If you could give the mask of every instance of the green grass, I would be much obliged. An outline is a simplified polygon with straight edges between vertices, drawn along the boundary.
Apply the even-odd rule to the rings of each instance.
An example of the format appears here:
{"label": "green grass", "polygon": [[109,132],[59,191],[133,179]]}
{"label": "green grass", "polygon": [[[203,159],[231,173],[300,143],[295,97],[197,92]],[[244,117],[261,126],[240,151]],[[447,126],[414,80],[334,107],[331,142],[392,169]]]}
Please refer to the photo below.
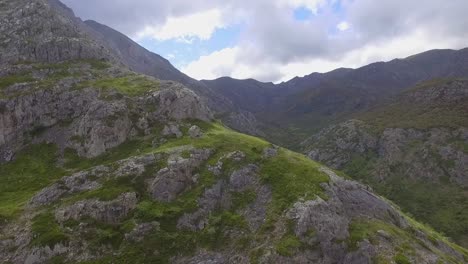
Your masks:
{"label": "green grass", "polygon": [[398,264],[411,264],[411,263],[407,257],[403,254],[402,253],[398,253],[394,258],[395,263]]}
{"label": "green grass", "polygon": [[110,201],[115,199],[119,197],[123,193],[132,192],[136,189],[133,188],[132,177],[121,177],[105,181],[104,182],[102,187],[98,189],[80,193],[69,198],[63,201],[67,204],[74,203],[81,200],[92,199],[97,199],[101,201]]}
{"label": "green grass", "polygon": [[[145,188],[145,181],[154,175],[162,166],[149,167],[144,175],[115,181],[103,181],[101,189],[87,192],[70,197],[65,202],[71,202],[87,198],[112,199],[121,192],[133,190],[139,194],[140,201],[133,215],[134,219],[139,222],[159,221],[161,229],[148,235],[143,242],[130,244],[120,241],[121,236],[111,232],[100,232],[98,236],[110,238],[108,240],[121,248],[122,255],[115,259],[115,263],[124,263],[130,260],[135,263],[144,263],[150,261],[160,263],[168,263],[170,258],[175,255],[191,255],[197,247],[217,249],[232,245],[240,250],[247,250],[252,239],[249,234],[247,221],[235,212],[244,208],[256,199],[256,193],[252,190],[232,194],[233,200],[231,209],[213,212],[209,219],[208,224],[203,231],[196,232],[176,229],[177,220],[182,214],[192,212],[198,207],[197,199],[217,181],[216,176],[207,170],[206,164],[213,165],[223,156],[230,152],[240,150],[246,154],[245,160],[238,162],[223,160],[223,177],[227,177],[233,170],[250,163],[255,163],[261,166],[261,179],[272,186],[273,198],[269,211],[280,213],[300,198],[313,199],[324,193],[319,184],[328,181],[328,177],[318,171],[319,166],[302,155],[281,149],[277,157],[267,160],[262,159],[263,149],[271,145],[260,139],[235,132],[217,123],[212,124],[191,120],[190,123],[200,126],[205,133],[204,137],[195,140],[187,136],[178,139],[173,138],[155,150],[144,141],[134,141],[121,146],[100,157],[88,160],[77,157],[75,153],[67,153],[67,168],[81,169],[100,164],[109,164],[123,158],[137,154],[170,152],[180,146],[192,146],[196,148],[210,148],[214,153],[198,171],[200,177],[197,185],[182,194],[173,202],[165,203],[152,200]],[[289,233],[277,242],[278,250],[286,254],[296,248],[297,237]],[[232,239],[227,235],[232,228],[246,234],[236,239]],[[182,151],[188,157],[188,151]],[[153,254],[156,249],[158,254]]]}
{"label": "green grass", "polygon": [[79,67],[83,64],[87,64],[90,65],[92,73],[97,76],[101,75],[104,70],[110,67],[109,63],[102,61],[89,59],[91,60],[77,60],[58,63],[37,63],[23,62],[18,64],[31,65],[34,71],[41,71],[46,74],[45,78],[36,80],[32,76],[31,71],[26,71],[20,74],[18,74],[0,77],[0,98],[5,97],[2,90],[16,83],[29,83],[33,82],[35,83],[26,89],[18,91],[8,94],[8,98],[12,98],[25,95],[40,90],[50,88],[57,84],[61,80],[68,77],[79,77],[83,74]]}
{"label": "green grass", "polygon": [[47,246],[53,248],[56,244],[63,243],[68,241],[68,237],[62,230],[56,221],[52,212],[48,211],[35,217],[32,221],[32,225],[31,229],[33,234],[33,237],[31,243],[34,246],[42,247]]}
{"label": "green grass", "polygon": [[382,230],[386,232],[393,237],[393,236],[400,237],[407,237],[407,234],[403,231],[394,226],[381,221],[356,220],[355,220],[349,224],[349,236],[346,242],[350,250],[354,251],[358,249],[358,243],[366,239],[370,240],[371,243],[375,241],[375,236],[378,230]]}
{"label": "green grass", "polygon": [[[77,221],[67,221],[64,225],[86,240],[91,250],[99,251],[105,245],[108,251],[100,252],[104,257],[91,263],[169,263],[172,257],[190,255],[200,248],[221,251],[225,248],[235,248],[246,255],[253,255],[252,259],[261,252],[250,247],[258,240],[270,240],[276,251],[282,256],[290,256],[306,246],[294,235],[293,223],[289,223],[289,227],[286,233],[275,236],[272,232],[265,233],[265,227],[271,226],[281,220],[286,209],[292,206],[296,201],[314,199],[318,197],[326,198],[320,184],[330,180],[327,175],[319,171],[320,165],[299,154],[281,148],[277,156],[269,159],[262,159],[263,149],[271,145],[260,139],[235,132],[217,123],[209,123],[190,121],[190,123],[199,125],[205,133],[204,137],[195,140],[187,136],[178,139],[173,138],[155,150],[151,145],[152,138],[139,139],[125,143],[101,156],[91,159],[81,158],[68,149],[65,154],[65,167],[71,171],[83,170],[98,165],[107,165],[115,169],[115,162],[132,156],[153,153],[165,153],[164,160],[168,158],[166,154],[182,146],[192,146],[196,148],[211,148],[214,154],[194,172],[201,174],[197,185],[179,195],[175,201],[167,203],[152,200],[147,191],[146,181],[154,177],[158,170],[166,166],[163,161],[147,167],[144,175],[113,178],[113,173],[98,179],[103,186],[99,189],[75,194],[61,200],[61,204],[68,204],[85,199],[113,200],[123,192],[137,192],[139,199],[137,209],[130,213],[122,223],[113,225],[104,224],[92,219],[81,219]],[[206,190],[218,181],[227,177],[233,170],[250,163],[254,163],[260,166],[259,176],[261,181],[271,187],[272,200],[268,207],[267,223],[256,233],[252,233],[245,218],[238,213],[257,198],[255,191],[251,189],[238,193],[232,192],[232,207],[212,212],[205,228],[201,231],[181,230],[177,228],[177,221],[183,214],[194,212],[198,207],[198,200]],[[15,162],[0,166],[1,177],[6,177],[5,181],[12,191],[9,195],[14,197],[22,192],[17,192],[17,179],[23,180],[24,186],[34,186],[28,192],[26,202],[37,191],[64,176],[65,170],[55,167],[56,149],[53,145],[38,145],[20,154]],[[34,245],[53,245],[66,242],[68,237],[55,221],[51,211],[46,211],[33,219]],[[379,222],[355,222],[350,228],[351,235],[348,245],[354,248],[361,239],[367,238],[371,240],[377,230],[384,230],[392,235],[403,237],[403,242],[410,241],[410,234],[390,225]],[[142,242],[128,242],[123,238],[137,223],[159,221],[160,229],[148,233]],[[245,160],[238,162],[224,162],[223,175],[217,177],[207,170],[207,164],[213,165],[226,154],[237,150],[243,151],[246,155]],[[93,228],[78,231],[79,222],[87,223]],[[112,255],[107,252],[119,250],[120,255]],[[37,176],[43,175],[52,176],[49,180]],[[27,177],[23,176],[18,178],[18,172],[26,173]],[[229,234],[240,234],[234,238]],[[188,151],[181,151],[188,157]],[[0,190],[7,190],[3,184]],[[11,175],[10,179],[3,175]],[[408,249],[401,243],[402,248]],[[315,235],[312,230],[310,236]],[[0,197],[5,195],[3,191]]]}
{"label": "green grass", "polygon": [[65,175],[65,171],[56,165],[57,151],[56,146],[49,144],[41,144],[29,147],[19,153],[15,161],[0,165],[0,218],[8,219],[14,217],[20,213],[23,207],[33,196],[37,192]]}
{"label": "green grass", "polygon": [[392,181],[388,186],[379,186],[378,191],[399,205],[404,211],[409,212],[418,219],[435,227],[449,236],[465,245],[468,240],[468,206],[466,202],[468,199],[468,193],[459,187],[449,184],[443,185],[435,183],[425,182],[420,181],[416,182],[396,177]]}
{"label": "green grass", "polygon": [[[405,176],[409,165],[402,163],[394,164],[390,168],[391,170],[383,182],[374,177],[374,169],[381,161],[373,155],[364,154],[354,156],[350,163],[342,170],[354,178],[372,186],[376,192],[393,201],[401,207],[403,211],[411,213],[417,219],[434,227],[464,246],[468,246],[468,205],[466,201],[468,198],[468,191],[450,182],[448,177],[442,177],[439,182],[412,179]],[[451,168],[455,165],[453,161],[444,160],[437,152],[430,152],[428,157],[441,168],[447,170]],[[415,141],[408,145],[404,151],[409,155],[419,155],[413,151],[419,151],[419,146],[423,143]]]}
{"label": "green grass", "polygon": [[151,91],[159,90],[159,83],[157,80],[141,75],[134,75],[129,75],[124,77],[112,78],[106,78],[90,81],[85,82],[79,85],[80,88],[92,87],[101,89],[106,90],[114,90],[119,92],[125,95],[132,96],[140,96],[145,94]]}
{"label": "green grass", "polygon": [[302,242],[294,235],[287,235],[280,239],[280,240],[276,245],[275,250],[276,248],[277,253],[283,256],[292,256],[295,252],[297,250],[302,246]]}
{"label": "green grass", "polygon": [[412,94],[418,90],[439,87],[439,89],[445,89],[441,87],[457,80],[445,79],[440,79],[419,84],[418,86],[405,92],[398,100],[358,115],[356,117],[374,126],[375,129],[380,132],[389,127],[408,128],[424,129],[438,127],[458,128],[468,126],[468,112],[466,106],[468,102],[466,98],[460,100],[456,102],[447,102],[442,100],[427,102],[421,102],[406,99],[411,98]]}
{"label": "green grass", "polygon": [[466,154],[468,154],[468,142],[461,140],[456,140],[451,144],[454,146],[458,149],[462,151]]}
{"label": "green grass", "polygon": [[243,192],[233,192],[232,195],[232,204],[233,210],[242,209],[246,207],[250,204],[254,202],[257,197],[257,195],[255,191],[250,189]]}
{"label": "green grass", "polygon": [[[287,220],[286,224],[287,230],[286,228],[286,233],[276,242],[275,247],[276,252],[280,255],[289,257],[294,255],[296,252],[302,248],[307,247],[307,245],[303,244],[295,234],[294,231],[294,227],[295,223],[291,220]],[[314,230],[309,230],[310,232],[309,236],[314,236],[315,234]]]}
{"label": "green grass", "polygon": [[[411,227],[404,229],[399,228],[391,224],[378,220],[360,219],[356,219],[351,222],[349,226],[349,236],[346,241],[348,248],[352,251],[358,249],[358,243],[367,238],[372,244],[378,244],[378,231],[381,230],[386,232],[391,238],[390,240],[394,248],[394,250],[398,252],[394,257],[394,262],[398,259],[403,261],[403,256],[411,256],[415,254],[415,246],[422,246],[436,254],[442,259],[449,261],[449,263],[459,263],[451,256],[446,254],[435,247],[435,242],[425,242],[419,239],[415,234],[417,229],[418,230],[425,233],[430,241],[440,241],[448,245],[466,257],[468,256],[468,251],[454,244],[428,226],[424,225],[405,215],[405,217],[408,221]],[[381,262],[385,262],[383,258]]]}
{"label": "green grass", "polygon": [[0,78],[0,91],[14,84],[19,83],[24,83],[31,82],[35,81],[34,77],[33,79],[30,73],[23,73],[25,74],[12,75],[1,77]]}
{"label": "green grass", "polygon": [[277,156],[265,161],[261,169],[261,179],[272,188],[273,196],[272,211],[278,214],[280,214],[287,208],[300,199],[309,200],[314,200],[319,196],[324,197],[324,193],[320,183],[326,183],[330,180],[327,175],[319,171],[320,165],[314,162],[302,155],[281,148]]}

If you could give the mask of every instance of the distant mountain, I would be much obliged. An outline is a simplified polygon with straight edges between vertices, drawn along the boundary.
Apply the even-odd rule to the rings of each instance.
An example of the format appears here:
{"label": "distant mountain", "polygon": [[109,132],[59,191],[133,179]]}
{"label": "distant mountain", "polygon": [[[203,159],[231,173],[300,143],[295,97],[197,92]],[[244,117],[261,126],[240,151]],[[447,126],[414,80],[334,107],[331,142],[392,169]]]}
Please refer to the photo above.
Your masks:
{"label": "distant mountain", "polygon": [[[456,50],[434,50],[415,55],[408,58],[376,63],[356,69],[340,69],[327,73],[315,73],[301,78],[297,77],[287,82],[275,85],[262,83],[251,80],[235,80],[228,78],[222,78],[211,81],[202,81],[207,85],[233,102],[237,107],[249,111],[255,115],[257,119],[266,125],[264,131],[269,138],[280,144],[287,144],[292,147],[297,147],[297,143],[306,135],[319,130],[333,123],[346,120],[349,116],[359,112],[364,112],[406,89],[415,85],[420,82],[437,78],[468,77],[468,49]],[[285,129],[284,136],[274,136],[277,127]],[[291,137],[296,139],[290,142]]]}
{"label": "distant mountain", "polygon": [[384,104],[357,115],[345,122],[325,128],[302,143],[304,150],[311,159],[318,160],[336,169],[342,170],[351,176],[373,186],[376,191],[400,205],[404,210],[413,214],[416,218],[429,224],[466,246],[468,245],[468,94],[468,79],[440,79],[421,83],[401,93]]}

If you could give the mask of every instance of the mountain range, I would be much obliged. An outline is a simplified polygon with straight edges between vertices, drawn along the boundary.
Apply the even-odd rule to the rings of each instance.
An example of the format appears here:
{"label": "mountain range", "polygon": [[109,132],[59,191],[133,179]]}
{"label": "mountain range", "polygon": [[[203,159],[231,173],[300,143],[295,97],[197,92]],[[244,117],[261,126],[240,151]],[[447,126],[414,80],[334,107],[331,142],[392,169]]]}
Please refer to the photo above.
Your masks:
{"label": "mountain range", "polygon": [[372,64],[358,69],[340,69],[327,73],[316,73],[279,84],[228,78],[197,81],[180,72],[165,59],[143,48],[121,33],[94,21],[82,21],[67,7],[57,0],[2,0],[0,4],[0,181],[0,262],[5,263],[396,263],[467,263],[468,251],[455,243],[467,246],[468,90],[468,50],[435,50],[400,60]]}

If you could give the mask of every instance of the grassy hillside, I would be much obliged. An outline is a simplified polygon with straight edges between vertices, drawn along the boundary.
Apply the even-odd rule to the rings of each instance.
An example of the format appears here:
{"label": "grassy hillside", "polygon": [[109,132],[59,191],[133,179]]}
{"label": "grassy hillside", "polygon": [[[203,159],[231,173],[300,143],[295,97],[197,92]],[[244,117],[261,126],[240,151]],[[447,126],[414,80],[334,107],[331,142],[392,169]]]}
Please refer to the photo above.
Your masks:
{"label": "grassy hillside", "polygon": [[[99,259],[80,263],[136,263],[168,263],[173,257],[190,256],[200,249],[220,251],[224,249],[235,250],[247,256],[253,264],[266,252],[258,245],[265,241],[274,247],[274,251],[281,256],[291,256],[310,247],[294,235],[294,224],[285,218],[284,212],[299,200],[329,199],[320,185],[329,181],[328,175],[318,170],[321,166],[302,155],[280,148],[276,156],[265,158],[263,150],[272,145],[262,140],[235,132],[217,124],[190,121],[190,124],[198,124],[206,134],[197,140],[188,136],[173,138],[159,147],[152,147],[151,138],[159,136],[160,131],[155,131],[153,135],[128,142],[99,157],[91,159],[79,158],[71,149],[61,153],[52,145],[34,145],[23,151],[15,162],[0,166],[2,185],[0,213],[6,222],[25,221],[20,215],[31,215],[31,231],[33,235],[30,246],[54,246],[58,244],[72,244],[79,240],[92,252],[101,252]],[[112,171],[108,176],[96,178],[101,185],[98,189],[67,195],[50,205],[41,207],[38,211],[32,213],[25,205],[37,191],[66,175],[79,171],[85,171],[99,165],[117,168],[124,159],[152,154],[166,157],[175,154],[189,157],[192,148],[208,148],[214,150],[213,154],[198,171],[199,177],[197,185],[185,192],[173,202],[165,203],[156,201],[148,195],[145,184],[157,171],[166,166],[165,159],[154,165],[149,166],[141,176],[112,177]],[[181,230],[177,228],[177,219],[196,210],[198,201],[205,191],[236,170],[253,163],[260,166],[259,181],[271,187],[271,201],[268,205],[264,224],[256,231],[250,230],[244,214],[259,194],[257,189],[251,189],[233,193],[232,207],[217,210],[211,214],[206,227],[200,231]],[[117,224],[105,223],[92,218],[85,218],[58,223],[53,214],[57,208],[88,199],[97,199],[101,201],[110,201],[127,192],[135,192],[140,196],[136,209]],[[350,238],[345,243],[356,250],[359,242],[366,238],[379,244],[378,231],[383,230],[396,239],[392,242],[396,248],[406,245],[407,249],[401,248],[397,250],[398,254],[380,257],[377,263],[386,263],[392,259],[400,263],[411,255],[412,245],[418,241],[410,229],[404,230],[387,223],[364,220],[350,224]],[[139,224],[156,221],[159,227],[137,243],[126,240],[126,235]],[[235,151],[243,151],[245,159],[238,161],[228,161],[225,156]],[[216,176],[208,170],[209,166],[215,166],[219,160],[223,160],[222,175]],[[414,224],[414,228],[429,232],[436,240],[447,241],[443,237],[421,225]],[[50,259],[51,263],[61,263],[66,261],[65,255],[58,255]],[[458,261],[439,251],[441,258],[454,263]],[[282,231],[278,230],[279,222],[291,226]],[[453,245],[458,250],[467,254],[464,250]]]}

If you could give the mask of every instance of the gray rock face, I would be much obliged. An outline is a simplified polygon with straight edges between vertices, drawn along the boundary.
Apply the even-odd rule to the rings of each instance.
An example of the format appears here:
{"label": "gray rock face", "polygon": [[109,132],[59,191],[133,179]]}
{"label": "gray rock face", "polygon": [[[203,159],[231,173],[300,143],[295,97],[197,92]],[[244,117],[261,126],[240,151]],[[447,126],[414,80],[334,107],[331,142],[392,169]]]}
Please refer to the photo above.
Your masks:
{"label": "gray rock face", "polygon": [[[302,142],[307,154],[311,159],[323,162],[334,168],[342,168],[345,164],[351,160],[352,156],[348,151],[352,150],[352,152],[362,154],[377,147],[378,139],[368,132],[369,128],[364,122],[357,120],[350,120],[338,125],[327,128],[303,142]],[[329,137],[331,133],[336,134],[336,137]],[[330,142],[323,140],[325,139],[330,139]]]}
{"label": "gray rock face", "polygon": [[135,176],[139,176],[143,174],[146,169],[145,167],[154,163],[162,158],[162,154],[150,154],[146,155],[134,157],[124,160],[118,162],[118,166],[117,170],[113,173],[116,177]]}
{"label": "gray rock face", "polygon": [[0,37],[0,63],[12,63],[20,61],[57,62],[66,60],[81,59],[101,58],[109,60],[115,60],[115,56],[109,49],[105,48],[105,42],[95,39],[91,30],[78,19],[74,17],[73,12],[54,1],[40,0],[33,1],[19,0],[4,0],[2,6],[0,24],[0,36],[8,36],[8,38]]}
{"label": "gray rock face", "polygon": [[79,135],[86,139],[79,152],[82,156],[91,157],[95,157],[103,153],[107,150],[115,147],[126,141],[130,137],[130,133],[132,126],[129,116],[129,111],[126,105],[122,102],[97,102],[90,105],[88,111],[81,117],[74,135]]}
{"label": "gray rock face", "polygon": [[136,193],[124,193],[114,200],[106,202],[95,200],[88,200],[80,201],[70,206],[59,208],[55,214],[57,221],[64,222],[70,219],[79,220],[85,217],[90,217],[94,219],[105,223],[114,224],[118,223],[134,209],[135,209],[138,201]]}
{"label": "gray rock face", "polygon": [[151,232],[155,230],[158,230],[160,225],[158,222],[152,222],[150,223],[145,223],[139,224],[129,233],[125,234],[125,239],[132,242],[139,242],[143,241],[146,235]]}
{"label": "gray rock face", "polygon": [[32,198],[29,204],[30,206],[35,207],[45,205],[47,205],[56,201],[63,196],[67,194],[71,194],[85,191],[94,190],[100,188],[102,185],[95,180],[97,179],[105,174],[110,172],[110,168],[103,166],[99,166],[87,171],[79,172],[67,177],[64,177],[61,181],[43,189]]}
{"label": "gray rock face", "polygon": [[182,137],[183,135],[183,134],[180,130],[179,126],[175,124],[168,124],[170,125],[166,125],[163,130],[162,133],[163,136],[174,136],[178,138]]}
{"label": "gray rock face", "polygon": [[239,213],[244,217],[248,223],[251,230],[257,230],[264,222],[266,217],[267,207],[271,199],[271,192],[269,187],[261,184],[257,173],[259,169],[257,165],[251,164],[231,173],[228,180],[220,180],[213,186],[205,191],[202,197],[198,199],[199,209],[193,213],[183,215],[178,221],[177,227],[180,229],[197,230],[203,230],[208,223],[209,216],[215,211],[219,209],[229,209],[232,205],[232,193],[241,193],[248,190],[254,191],[257,194],[255,200],[245,208],[240,209]]}
{"label": "gray rock face", "polygon": [[[142,98],[118,97],[112,100],[105,100],[101,98],[102,92],[93,88],[78,90],[74,89],[74,82],[62,82],[49,89],[33,91],[22,96],[16,96],[10,99],[0,99],[0,104],[3,105],[0,114],[0,155],[3,161],[11,160],[16,152],[22,148],[30,140],[54,142],[62,149],[69,147],[75,149],[80,156],[95,157],[110,149],[118,146],[135,135],[135,130],[149,130],[148,126],[141,126],[142,122],[152,124],[168,120],[196,119],[209,120],[211,114],[194,93],[179,85],[172,86],[166,85],[158,92]],[[128,108],[133,104],[138,104],[149,108],[154,107],[158,110],[154,112],[146,113],[134,108]],[[165,133],[171,133],[181,137],[180,131],[176,126],[170,125]],[[157,96],[162,94],[170,94],[169,98]],[[40,134],[34,134],[34,130],[41,130]],[[138,121],[131,118],[135,116],[139,116]]]}
{"label": "gray rock face", "polygon": [[463,137],[468,130],[464,128],[455,129],[441,128],[435,128],[423,130],[396,128],[387,128],[379,135],[369,135],[369,126],[361,121],[352,120],[327,129],[312,137],[303,143],[310,158],[324,163],[333,168],[341,169],[348,164],[357,156],[371,155],[375,158],[373,166],[374,174],[381,179],[389,178],[391,167],[395,165],[403,166],[407,168],[406,176],[413,179],[437,182],[443,177],[448,175],[451,182],[461,186],[468,186],[468,154],[451,142],[467,142]]}
{"label": "gray rock face", "polygon": [[200,127],[196,126],[192,126],[192,128],[191,126],[188,132],[190,137],[193,138],[199,138],[203,136],[203,132],[201,131]]}
{"label": "gray rock face", "polygon": [[161,90],[154,92],[149,100],[159,106],[155,113],[159,117],[169,117],[175,120],[180,120],[193,118],[205,121],[210,121],[212,118],[212,113],[204,104],[200,98],[192,91],[179,84],[171,82],[161,82]]}
{"label": "gray rock face", "polygon": [[153,199],[164,202],[170,202],[177,198],[177,196],[195,184],[198,179],[198,175],[193,172],[205,161],[210,157],[212,151],[208,149],[203,149],[201,150],[192,150],[189,158],[185,158],[175,155],[169,158],[168,163],[168,167],[160,170],[155,177],[149,184],[148,188]]}

